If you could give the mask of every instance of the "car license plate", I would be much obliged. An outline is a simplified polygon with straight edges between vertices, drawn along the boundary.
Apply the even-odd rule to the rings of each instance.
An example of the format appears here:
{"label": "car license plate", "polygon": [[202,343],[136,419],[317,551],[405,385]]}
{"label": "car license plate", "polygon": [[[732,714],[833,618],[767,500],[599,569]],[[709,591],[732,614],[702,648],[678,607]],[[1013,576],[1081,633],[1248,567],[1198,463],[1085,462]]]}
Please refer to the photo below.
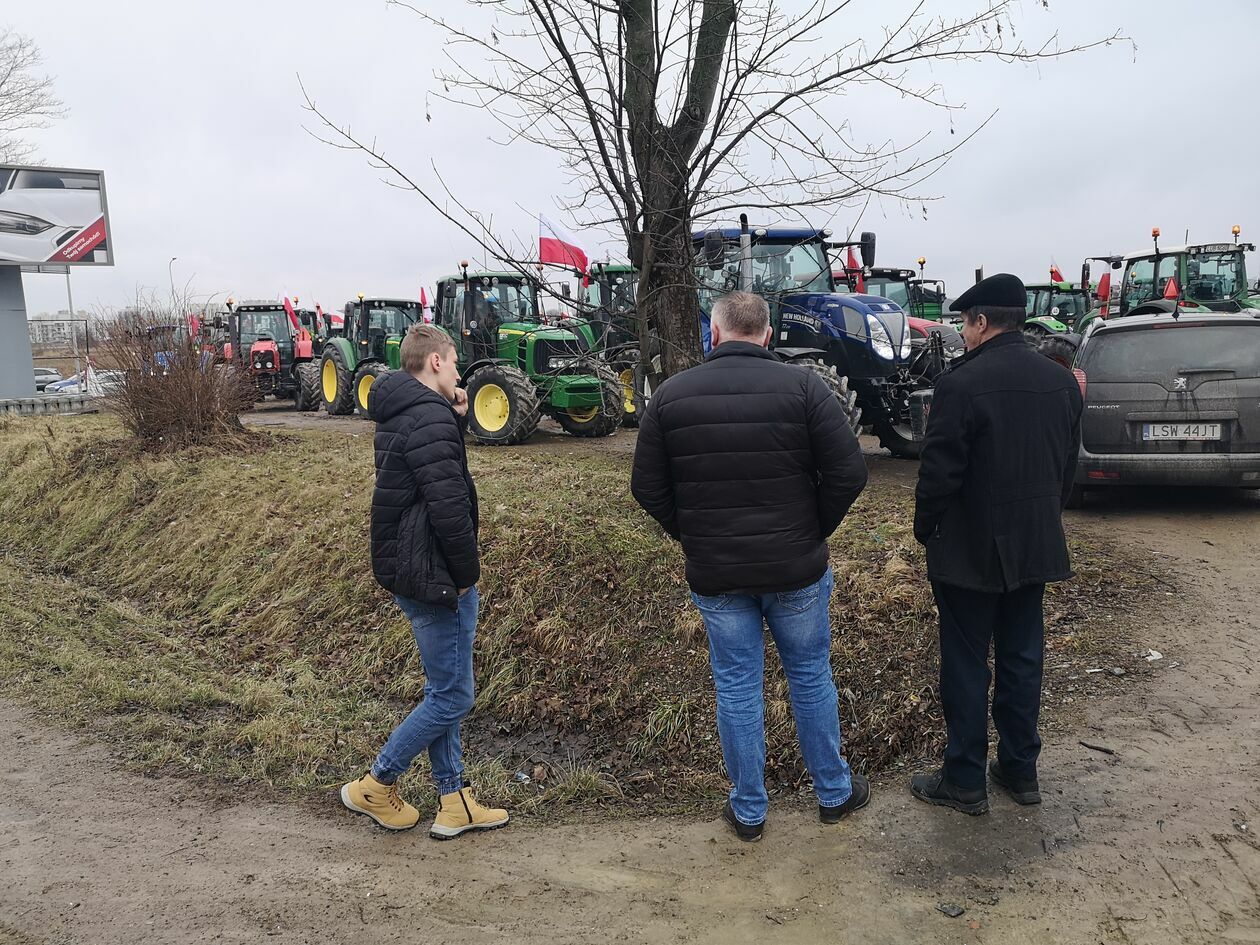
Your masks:
{"label": "car license plate", "polygon": [[1186,423],[1176,422],[1174,423],[1148,423],[1143,425],[1143,440],[1183,440],[1200,441],[1221,439],[1221,423]]}

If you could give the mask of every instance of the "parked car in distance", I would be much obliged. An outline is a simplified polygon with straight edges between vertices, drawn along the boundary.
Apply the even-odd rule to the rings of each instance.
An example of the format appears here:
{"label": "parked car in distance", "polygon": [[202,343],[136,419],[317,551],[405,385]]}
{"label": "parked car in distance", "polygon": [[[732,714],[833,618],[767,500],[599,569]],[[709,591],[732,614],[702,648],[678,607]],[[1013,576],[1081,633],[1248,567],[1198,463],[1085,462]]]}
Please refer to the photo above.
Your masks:
{"label": "parked car in distance", "polygon": [[[97,370],[88,372],[87,391],[91,396],[101,396],[109,393],[116,389],[122,378],[122,372],[111,370]],[[45,392],[51,394],[76,394],[83,393],[83,385],[80,374],[75,374],[59,382],[51,383],[45,388]]]}
{"label": "parked car in distance", "polygon": [[1083,393],[1082,443],[1069,507],[1081,507],[1086,490],[1115,485],[1173,485],[1260,488],[1260,319],[1248,314],[1181,315],[1143,314],[1095,323],[1085,335],[1072,363]]}
{"label": "parked car in distance", "polygon": [[34,379],[37,392],[41,392],[45,390],[48,385],[63,380],[62,376],[56,368],[34,367]]}

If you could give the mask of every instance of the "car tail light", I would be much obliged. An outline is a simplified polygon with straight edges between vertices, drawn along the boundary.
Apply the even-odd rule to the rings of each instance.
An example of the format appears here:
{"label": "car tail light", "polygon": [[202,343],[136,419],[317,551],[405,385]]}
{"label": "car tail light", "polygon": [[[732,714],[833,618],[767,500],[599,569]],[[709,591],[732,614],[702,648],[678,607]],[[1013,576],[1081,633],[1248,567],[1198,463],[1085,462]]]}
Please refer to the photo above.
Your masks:
{"label": "car tail light", "polygon": [[1082,397],[1083,399],[1085,397],[1087,388],[1087,377],[1085,371],[1080,368],[1073,368],[1072,372],[1078,383]]}
{"label": "car tail light", "polygon": [[1120,479],[1120,473],[1116,472],[1095,470],[1087,472],[1087,478],[1094,480],[1116,480]]}

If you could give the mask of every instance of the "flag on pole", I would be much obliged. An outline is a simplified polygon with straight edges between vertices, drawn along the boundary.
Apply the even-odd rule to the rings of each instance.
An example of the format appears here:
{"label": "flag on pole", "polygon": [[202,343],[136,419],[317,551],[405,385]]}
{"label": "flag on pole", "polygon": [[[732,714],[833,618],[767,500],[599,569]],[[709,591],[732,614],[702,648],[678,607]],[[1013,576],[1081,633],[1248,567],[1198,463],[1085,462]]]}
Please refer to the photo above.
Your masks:
{"label": "flag on pole", "polygon": [[864,280],[861,267],[858,263],[852,245],[847,250],[846,274],[850,276],[850,283],[852,290],[856,293],[861,294],[865,292]]}
{"label": "flag on pole", "polygon": [[1051,280],[1057,283],[1065,282],[1067,281],[1057,266],[1057,264],[1052,263],[1050,270]]}
{"label": "flag on pole", "polygon": [[1103,274],[1098,283],[1096,294],[1097,299],[1101,302],[1101,317],[1106,318],[1109,310],[1109,305],[1111,286],[1110,272]]}
{"label": "flag on pole", "polygon": [[426,324],[431,324],[433,321],[433,314],[431,311],[425,287],[422,285],[420,289],[420,302],[422,321]]}
{"label": "flag on pole", "polygon": [[549,220],[545,215],[539,214],[539,262],[545,265],[559,265],[574,269],[585,277],[589,266],[589,255],[581,248],[574,236],[561,226]]}
{"label": "flag on pole", "polygon": [[283,301],[284,309],[295,331],[300,330],[300,323],[295,311],[288,297],[285,297]]}

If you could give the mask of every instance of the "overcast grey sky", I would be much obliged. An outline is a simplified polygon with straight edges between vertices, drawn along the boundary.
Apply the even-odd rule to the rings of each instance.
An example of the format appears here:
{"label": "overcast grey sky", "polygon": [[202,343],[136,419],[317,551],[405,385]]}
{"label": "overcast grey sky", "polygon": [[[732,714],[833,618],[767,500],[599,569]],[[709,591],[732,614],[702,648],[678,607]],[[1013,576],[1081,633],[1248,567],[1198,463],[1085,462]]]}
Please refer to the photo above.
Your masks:
{"label": "overcast grey sky", "polygon": [[[387,9],[383,0],[190,0],[184,3],[130,0],[125,4],[64,0],[57,4],[5,4],[7,24],[37,40],[71,114],[35,139],[46,164],[104,169],[117,266],[73,272],[76,307],[126,304],[139,287],[167,292],[170,257],[177,284],[195,293],[259,297],[293,296],[336,308],[359,291],[414,297],[476,248],[414,196],[388,187],[360,156],[330,149],[305,134],[298,73],[321,106],[384,146],[391,157],[423,177],[432,159],[466,202],[494,215],[496,226],[529,237],[536,211],[553,214],[565,181],[550,152],[524,144],[506,150],[490,141],[498,130],[479,114],[429,98],[442,41],[405,10]],[[921,190],[940,199],[923,208],[890,201],[870,206],[858,224],[855,208],[823,216],[837,229],[876,229],[881,265],[911,266],[920,254],[957,295],[976,266],[1044,279],[1052,256],[1070,277],[1083,256],[1144,248],[1152,225],[1162,226],[1165,242],[1227,240],[1235,222],[1253,242],[1260,238],[1254,43],[1260,31],[1260,0],[1050,0],[1022,0],[1015,27],[1030,42],[1059,30],[1065,43],[1099,38],[1118,28],[1135,41],[1034,67],[986,62],[936,68],[951,101],[969,106],[952,120],[962,134],[998,110],[989,127]],[[859,138],[908,142],[927,129],[948,147],[950,126],[943,114],[888,96],[836,98],[835,119],[850,119]],[[903,0],[858,0],[856,13],[835,25],[835,43],[875,30]],[[30,312],[65,308],[65,279],[47,275],[24,277]],[[948,15],[977,10],[985,0],[928,0],[932,11]],[[460,0],[441,0],[449,15],[460,14]],[[588,234],[589,247],[603,255],[600,235]]]}

